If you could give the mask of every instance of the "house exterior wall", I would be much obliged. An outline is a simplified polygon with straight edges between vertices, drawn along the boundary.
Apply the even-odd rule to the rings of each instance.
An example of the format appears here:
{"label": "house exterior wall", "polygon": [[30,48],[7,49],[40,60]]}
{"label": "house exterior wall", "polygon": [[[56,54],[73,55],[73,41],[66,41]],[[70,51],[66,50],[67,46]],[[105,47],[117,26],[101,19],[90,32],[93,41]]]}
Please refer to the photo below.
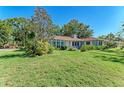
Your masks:
{"label": "house exterior wall", "polygon": [[72,42],[70,41],[65,41],[65,46],[71,47],[72,46]]}
{"label": "house exterior wall", "polygon": [[60,48],[63,46],[71,47],[78,48],[79,48],[83,45],[87,45],[87,42],[89,42],[88,45],[95,45],[96,46],[103,45],[103,42],[98,40],[88,41],[72,41],[58,40],[54,40],[56,39],[52,40],[51,39],[50,44],[51,44],[55,47]]}

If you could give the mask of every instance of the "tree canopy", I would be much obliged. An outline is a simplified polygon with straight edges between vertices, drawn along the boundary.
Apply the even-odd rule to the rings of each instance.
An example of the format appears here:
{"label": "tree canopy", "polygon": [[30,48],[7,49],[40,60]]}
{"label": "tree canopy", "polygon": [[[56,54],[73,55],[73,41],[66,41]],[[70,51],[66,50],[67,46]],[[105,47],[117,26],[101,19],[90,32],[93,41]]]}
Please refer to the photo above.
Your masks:
{"label": "tree canopy", "polygon": [[83,23],[81,23],[77,20],[75,19],[71,19],[73,20],[69,20],[71,21],[63,26],[63,31],[64,33],[63,34],[67,36],[70,36],[76,34],[79,38],[83,37],[84,38],[89,37],[93,35],[93,31],[90,27],[90,26]]}
{"label": "tree canopy", "polygon": [[10,42],[22,47],[25,47],[26,43],[30,40],[32,40],[32,43],[34,38],[35,40],[34,42],[38,40],[43,40],[47,41],[52,38],[53,38],[54,35],[63,35],[70,36],[75,34],[80,38],[84,37],[83,38],[92,36],[93,35],[93,31],[90,27],[90,26],[80,22],[78,20],[74,19],[70,20],[69,23],[65,24],[62,26],[57,25],[53,23],[51,16],[49,15],[45,9],[38,7],[36,7],[34,13],[33,17],[32,17],[29,19],[21,17],[11,18],[6,19],[4,20],[0,20],[0,46],[3,46],[9,42],[10,44]]}

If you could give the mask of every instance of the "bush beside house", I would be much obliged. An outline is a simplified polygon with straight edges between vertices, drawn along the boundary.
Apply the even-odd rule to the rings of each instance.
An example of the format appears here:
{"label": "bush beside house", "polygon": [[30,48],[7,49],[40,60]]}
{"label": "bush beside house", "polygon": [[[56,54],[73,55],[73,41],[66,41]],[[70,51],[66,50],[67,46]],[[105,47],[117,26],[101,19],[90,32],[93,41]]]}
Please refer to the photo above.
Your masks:
{"label": "bush beside house", "polygon": [[77,51],[78,49],[77,48],[69,47],[66,49],[69,51]]}
{"label": "bush beside house", "polygon": [[26,48],[26,53],[31,56],[37,55],[41,56],[39,55],[43,55],[47,54],[52,53],[54,49],[48,42],[44,41],[37,41],[36,43],[28,42]]}
{"label": "bush beside house", "polygon": [[103,50],[108,49],[107,46],[95,46],[89,45],[85,45],[81,47],[80,50],[82,52],[90,50]]}

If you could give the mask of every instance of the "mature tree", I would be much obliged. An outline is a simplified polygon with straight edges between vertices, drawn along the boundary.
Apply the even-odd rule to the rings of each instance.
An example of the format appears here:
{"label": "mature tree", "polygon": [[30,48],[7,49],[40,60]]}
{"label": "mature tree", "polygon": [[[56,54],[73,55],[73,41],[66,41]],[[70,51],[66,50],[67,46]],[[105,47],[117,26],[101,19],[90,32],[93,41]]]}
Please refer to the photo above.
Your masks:
{"label": "mature tree", "polygon": [[26,53],[30,55],[41,55],[49,53],[51,53],[53,49],[48,42],[49,42],[49,38],[50,40],[53,36],[54,32],[54,26],[52,22],[51,17],[47,14],[46,10],[39,7],[38,6],[35,10],[35,13],[31,20],[30,24],[31,23],[30,29],[31,27],[31,32],[28,36],[28,38],[34,36],[33,37],[30,41],[29,38],[28,41],[26,45]]}
{"label": "mature tree", "polygon": [[79,23],[78,20],[74,19],[72,20],[68,23],[63,26],[64,35],[70,36],[75,34],[79,36],[77,37],[83,37],[83,38],[92,36],[93,32],[93,30],[89,28],[91,27],[88,25],[82,24],[84,23]]}
{"label": "mature tree", "polygon": [[28,19],[20,17],[21,18],[12,18],[5,20],[9,23],[8,24],[12,26],[13,30],[12,37],[13,37],[13,41],[15,41],[17,45],[21,46],[22,48],[22,46],[25,47],[26,42],[28,34],[31,30],[30,25],[31,25],[31,21]]}
{"label": "mature tree", "polygon": [[64,31],[64,35],[70,36],[74,34],[78,34],[77,33],[79,29],[79,24],[78,20],[72,19],[74,20],[72,20],[68,23],[64,25],[63,29]]}
{"label": "mature tree", "polygon": [[97,38],[101,39],[106,39],[106,35],[102,35]]}
{"label": "mature tree", "polygon": [[53,26],[51,18],[47,13],[47,11],[45,9],[38,7],[35,9],[35,13],[32,19],[32,21],[34,26],[34,30],[36,34],[36,39],[39,40],[49,40],[53,35],[52,30],[53,32]]}
{"label": "mature tree", "polygon": [[102,35],[97,38],[107,40],[111,41],[115,41],[116,39],[116,35],[112,33],[110,33],[106,35]]}
{"label": "mature tree", "polygon": [[82,38],[91,37],[93,34],[93,30],[89,28],[91,27],[88,25],[86,25],[82,23],[80,23],[78,34],[79,37],[84,37]]}
{"label": "mature tree", "polygon": [[118,42],[123,40],[123,37],[121,32],[117,32],[115,35],[115,40],[118,41]]}
{"label": "mature tree", "polygon": [[124,39],[124,24],[122,24],[122,30],[116,33],[115,36],[117,41],[123,41]]}
{"label": "mature tree", "polygon": [[114,41],[115,39],[115,35],[113,33],[109,33],[106,37],[106,39],[110,41]]}
{"label": "mature tree", "polygon": [[63,35],[64,33],[65,32],[61,29],[63,28],[57,25],[54,25],[53,28],[53,30],[52,30],[55,36],[56,35]]}
{"label": "mature tree", "polygon": [[4,46],[3,45],[8,43],[10,39],[11,35],[10,37],[12,29],[10,25],[9,24],[8,25],[6,21],[2,20],[0,20],[0,46]]}

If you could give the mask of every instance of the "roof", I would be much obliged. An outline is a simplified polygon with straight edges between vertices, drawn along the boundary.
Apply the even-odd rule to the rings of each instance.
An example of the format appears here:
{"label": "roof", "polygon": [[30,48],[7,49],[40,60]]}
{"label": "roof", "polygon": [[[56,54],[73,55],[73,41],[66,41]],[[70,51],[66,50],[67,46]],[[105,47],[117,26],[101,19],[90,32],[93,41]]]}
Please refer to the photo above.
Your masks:
{"label": "roof", "polygon": [[84,38],[75,38],[67,36],[55,36],[54,38],[55,40],[59,40],[72,41],[88,41],[99,40],[95,38],[94,37]]}
{"label": "roof", "polygon": [[80,38],[84,41],[89,41],[98,40],[98,39],[93,37],[89,37],[87,38]]}

